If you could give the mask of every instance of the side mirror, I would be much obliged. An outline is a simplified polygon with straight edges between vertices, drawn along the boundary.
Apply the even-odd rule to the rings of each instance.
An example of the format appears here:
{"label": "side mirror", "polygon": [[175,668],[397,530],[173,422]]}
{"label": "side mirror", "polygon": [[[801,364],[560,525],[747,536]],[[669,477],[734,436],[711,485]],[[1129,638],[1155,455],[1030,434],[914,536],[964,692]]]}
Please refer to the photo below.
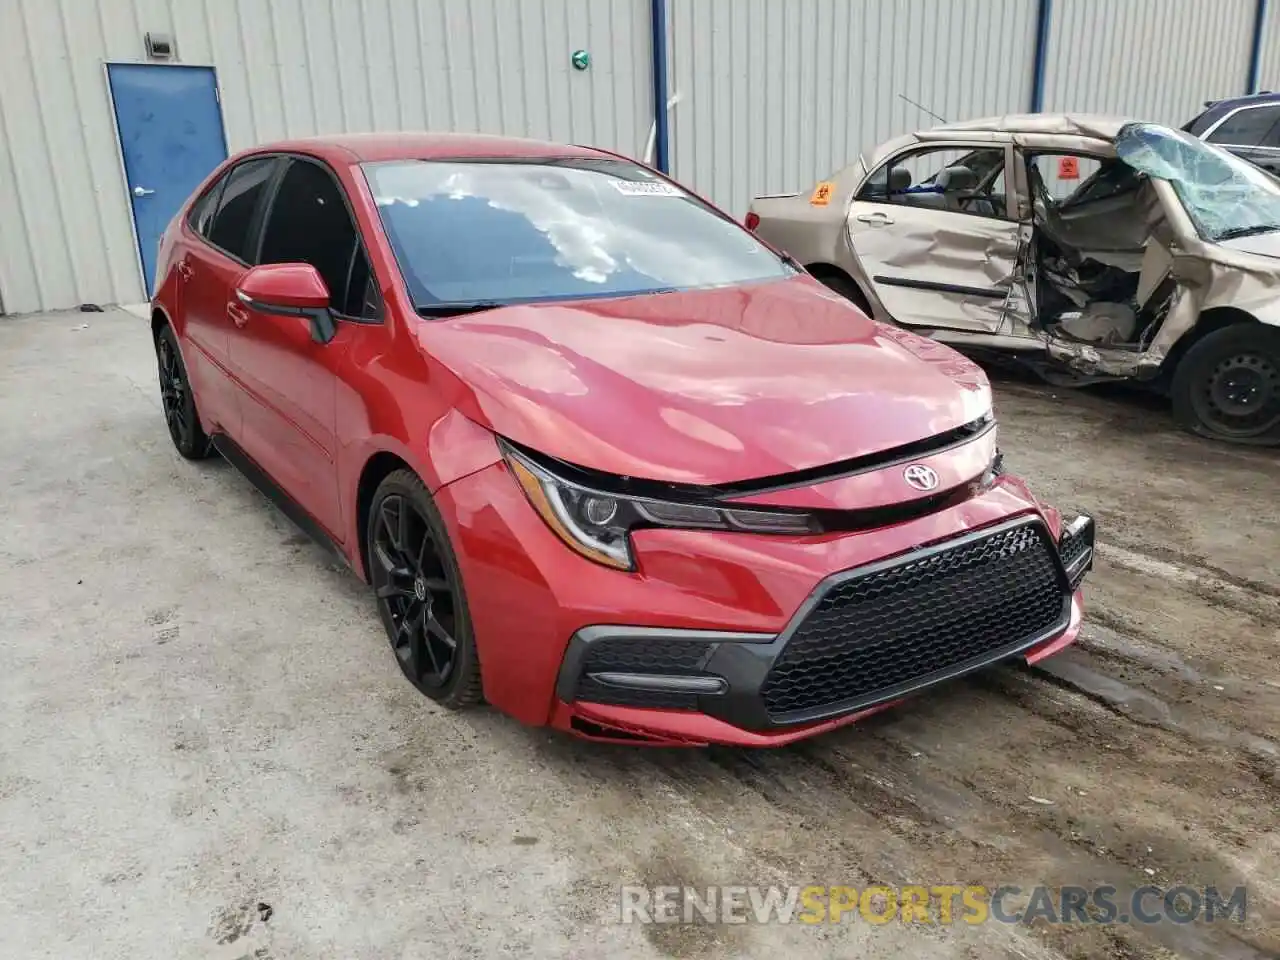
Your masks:
{"label": "side mirror", "polygon": [[336,328],[330,308],[330,294],[323,279],[312,265],[304,263],[260,264],[246,272],[237,286],[236,295],[248,308],[261,313],[288,316],[307,317],[310,322],[312,339],[324,345],[334,338]]}

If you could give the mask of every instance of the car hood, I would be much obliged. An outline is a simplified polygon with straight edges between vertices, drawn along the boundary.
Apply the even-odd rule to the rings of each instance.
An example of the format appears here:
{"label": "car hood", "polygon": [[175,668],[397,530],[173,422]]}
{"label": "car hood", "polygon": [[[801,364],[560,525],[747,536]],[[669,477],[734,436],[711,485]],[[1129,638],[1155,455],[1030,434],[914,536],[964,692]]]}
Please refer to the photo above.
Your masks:
{"label": "car hood", "polygon": [[1261,256],[1273,258],[1280,258],[1280,231],[1272,232],[1220,241],[1219,245],[1230,250]]}
{"label": "car hood", "polygon": [[990,390],[982,370],[946,346],[876,322],[809,277],[731,287],[624,298],[509,306],[476,314],[423,322],[417,327],[420,344],[429,357],[447,367],[460,380],[455,403],[463,413],[513,441],[577,465],[619,475],[678,483],[719,484],[776,476],[870,454],[923,439],[973,421],[991,410]]}

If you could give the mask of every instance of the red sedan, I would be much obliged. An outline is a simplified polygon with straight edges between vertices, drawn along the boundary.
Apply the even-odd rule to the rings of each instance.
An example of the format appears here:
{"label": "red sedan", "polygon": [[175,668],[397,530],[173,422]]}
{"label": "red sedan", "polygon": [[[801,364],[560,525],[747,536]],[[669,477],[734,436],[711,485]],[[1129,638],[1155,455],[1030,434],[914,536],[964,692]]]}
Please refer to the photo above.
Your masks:
{"label": "red sedan", "polygon": [[238,154],[213,173],[169,226],[161,243],[152,321],[165,419],[179,453],[196,460],[217,450],[369,583],[400,669],[423,694],[452,709],[485,701],[529,724],[547,724],[598,739],[654,743],[775,745],[834,728],[939,682],[1003,660],[1035,661],[1073,642],[1080,627],[1080,582],[1093,561],[1093,522],[1085,515],[1067,522],[1001,467],[989,385],[979,369],[947,347],[872,320],[705,202],[648,168],[601,150],[483,136],[366,135],[283,142]]}

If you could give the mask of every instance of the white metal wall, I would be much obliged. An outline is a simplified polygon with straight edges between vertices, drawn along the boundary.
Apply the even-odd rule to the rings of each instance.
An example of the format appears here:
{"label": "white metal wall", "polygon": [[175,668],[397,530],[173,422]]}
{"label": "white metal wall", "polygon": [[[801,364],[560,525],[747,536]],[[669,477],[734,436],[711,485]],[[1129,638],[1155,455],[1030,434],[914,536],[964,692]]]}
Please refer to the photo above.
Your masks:
{"label": "white metal wall", "polygon": [[1126,115],[1180,127],[1199,112],[1205,100],[1242,95],[1246,90],[1256,0],[1053,0],[1043,109],[1047,111],[1082,111]]}
{"label": "white metal wall", "polygon": [[1258,89],[1266,91],[1280,91],[1280,8],[1280,2],[1272,2],[1268,5],[1262,33],[1259,64]]}
{"label": "white metal wall", "polygon": [[[144,300],[106,86],[103,60],[143,61],[145,31],[170,32],[181,62],[216,66],[230,150],[281,137],[364,130],[428,129],[496,132],[602,145],[637,157],[643,150],[652,118],[648,0],[0,0],[0,288],[7,313],[68,307],[83,302],[127,302]],[[572,70],[569,56],[578,47],[592,53],[588,71]]]}
{"label": "white metal wall", "polygon": [[1029,103],[1036,5],[1030,0],[670,0],[670,94],[680,96],[670,115],[672,172],[732,214],[741,216],[753,195],[799,189],[857,159],[858,155],[890,137],[938,123],[904,97],[951,121],[1026,109]]}
{"label": "white metal wall", "polygon": [[[448,129],[514,133],[613,147],[636,157],[643,153],[651,115],[649,0],[0,0],[0,297],[7,313],[143,298],[102,61],[142,61],[144,31],[172,33],[180,61],[217,67],[230,148],[287,136],[371,129]],[[669,91],[680,98],[669,117],[674,174],[737,215],[754,194],[802,188],[890,136],[935,123],[926,110],[951,119],[1025,110],[1030,102],[1036,7],[1034,0],[669,0]],[[1255,0],[1053,0],[1043,109],[1117,112],[1180,124],[1211,98],[1244,93]],[[1274,0],[1264,34],[1260,85],[1280,89],[1280,0]],[[591,51],[592,68],[574,72],[568,58],[576,47]]]}

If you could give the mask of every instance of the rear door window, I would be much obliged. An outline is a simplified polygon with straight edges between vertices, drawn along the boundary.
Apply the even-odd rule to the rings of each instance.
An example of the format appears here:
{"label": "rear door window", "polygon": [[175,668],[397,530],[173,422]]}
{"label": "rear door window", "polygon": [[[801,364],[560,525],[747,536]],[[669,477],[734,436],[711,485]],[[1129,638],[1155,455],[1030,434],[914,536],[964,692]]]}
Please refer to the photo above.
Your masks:
{"label": "rear door window", "polygon": [[220,196],[217,212],[207,235],[210,242],[227,253],[247,263],[252,262],[253,255],[252,244],[257,212],[271,178],[276,169],[277,158],[270,157],[250,160],[237,165],[228,176]]}

